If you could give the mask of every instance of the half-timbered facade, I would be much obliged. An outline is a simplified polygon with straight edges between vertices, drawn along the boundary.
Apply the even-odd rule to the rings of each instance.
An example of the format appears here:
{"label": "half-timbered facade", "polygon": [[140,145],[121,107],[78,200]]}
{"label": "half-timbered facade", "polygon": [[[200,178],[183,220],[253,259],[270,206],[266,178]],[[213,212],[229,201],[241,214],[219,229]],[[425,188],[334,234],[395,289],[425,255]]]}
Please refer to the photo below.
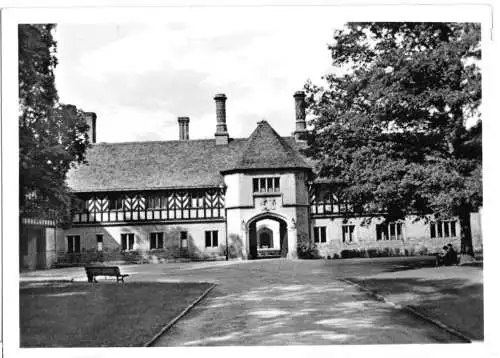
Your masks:
{"label": "half-timbered facade", "polygon": [[[189,117],[179,117],[179,140],[117,143],[94,143],[87,155],[88,164],[72,170],[68,176],[68,184],[81,201],[79,208],[74,212],[72,226],[57,237],[57,262],[136,259],[152,262],[183,258],[189,259],[283,257],[296,258],[304,246],[315,244],[323,257],[341,256],[343,251],[351,249],[382,250],[388,248],[404,255],[427,250],[432,251],[450,241],[458,246],[460,229],[457,221],[417,220],[411,217],[397,222],[387,222],[375,215],[363,218],[349,215],[350,207],[325,186],[313,182],[313,164],[300,153],[306,128],[303,92],[294,94],[296,111],[294,135],[282,138],[267,121],[260,121],[249,138],[230,138],[226,122],[225,94],[215,95],[216,131],[213,139],[195,140],[189,138]],[[476,247],[480,242],[479,217],[475,216],[472,220]],[[96,138],[94,119],[91,138]]]}

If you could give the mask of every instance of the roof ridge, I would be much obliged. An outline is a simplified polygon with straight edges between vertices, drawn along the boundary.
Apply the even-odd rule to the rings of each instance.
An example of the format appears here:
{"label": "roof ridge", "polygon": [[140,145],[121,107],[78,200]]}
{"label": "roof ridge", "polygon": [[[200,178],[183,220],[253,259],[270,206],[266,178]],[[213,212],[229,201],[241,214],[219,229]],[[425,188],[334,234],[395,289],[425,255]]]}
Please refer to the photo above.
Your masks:
{"label": "roof ridge", "polygon": [[[187,143],[192,142],[201,142],[205,141],[207,142],[211,141],[215,141],[215,138],[211,138],[209,139],[200,139],[178,140],[164,140],[148,141],[150,140],[142,141],[137,141],[115,142],[103,142],[93,143],[92,146],[107,145],[123,145],[144,144],[150,144],[173,143],[178,143],[183,142]],[[247,140],[247,138],[239,137],[237,138],[229,138],[230,143],[232,140],[241,141]]]}

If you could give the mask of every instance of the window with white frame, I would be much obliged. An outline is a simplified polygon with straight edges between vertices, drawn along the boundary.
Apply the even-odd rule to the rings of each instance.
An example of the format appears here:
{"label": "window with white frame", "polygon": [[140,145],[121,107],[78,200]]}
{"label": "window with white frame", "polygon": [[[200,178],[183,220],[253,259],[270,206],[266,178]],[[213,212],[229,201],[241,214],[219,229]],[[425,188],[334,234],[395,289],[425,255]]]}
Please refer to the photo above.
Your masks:
{"label": "window with white frame", "polygon": [[266,177],[264,178],[253,178],[253,192],[256,193],[275,192],[279,192],[280,190],[280,178],[278,177]]}
{"label": "window with white frame", "polygon": [[150,234],[150,249],[163,249],[164,245],[163,244],[163,232],[153,232],[151,233]]}
{"label": "window with white frame", "polygon": [[376,224],[376,237],[377,241],[388,240],[403,240],[403,222],[388,222],[390,223]]}
{"label": "window with white frame", "polygon": [[205,246],[208,247],[218,247],[218,231],[205,231]]}
{"label": "window with white frame", "polygon": [[125,234],[121,234],[121,245],[122,251],[128,251],[133,250],[134,246],[134,239],[135,241],[134,234],[132,233],[123,233]]}
{"label": "window with white frame", "polygon": [[70,235],[68,236],[67,237],[67,252],[70,253],[80,253],[81,249],[80,244],[80,236],[78,235]]}
{"label": "window with white frame", "polygon": [[452,220],[438,220],[430,223],[430,234],[431,238],[449,238],[456,237],[456,221]]}
{"label": "window with white frame", "polygon": [[342,224],[342,242],[344,243],[353,241],[354,231],[355,225],[344,224],[343,226]]}
{"label": "window with white frame", "polygon": [[325,243],[326,241],[326,227],[324,226],[317,226],[319,227],[314,227],[313,232],[314,230],[314,242],[317,243]]}

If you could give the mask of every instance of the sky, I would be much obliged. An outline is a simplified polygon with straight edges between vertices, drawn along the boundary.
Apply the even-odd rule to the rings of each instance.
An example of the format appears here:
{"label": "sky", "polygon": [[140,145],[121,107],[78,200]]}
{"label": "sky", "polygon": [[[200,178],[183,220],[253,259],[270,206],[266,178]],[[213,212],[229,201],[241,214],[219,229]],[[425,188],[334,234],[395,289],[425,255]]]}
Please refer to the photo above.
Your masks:
{"label": "sky", "polygon": [[216,124],[214,94],[225,93],[227,97],[227,124],[230,137],[247,137],[255,128],[258,121],[265,119],[283,136],[291,135],[295,128],[294,92],[302,89],[308,78],[317,84],[331,68],[331,60],[328,44],[333,43],[333,29],[341,28],[345,21],[335,14],[334,8],[259,8],[172,8],[162,20],[148,23],[146,19],[129,23],[69,24],[59,23],[56,32],[58,65],[56,69],[56,83],[61,103],[73,104],[80,108],[97,114],[97,142],[115,142],[178,139],[177,116],[190,116],[190,139],[213,138]]}

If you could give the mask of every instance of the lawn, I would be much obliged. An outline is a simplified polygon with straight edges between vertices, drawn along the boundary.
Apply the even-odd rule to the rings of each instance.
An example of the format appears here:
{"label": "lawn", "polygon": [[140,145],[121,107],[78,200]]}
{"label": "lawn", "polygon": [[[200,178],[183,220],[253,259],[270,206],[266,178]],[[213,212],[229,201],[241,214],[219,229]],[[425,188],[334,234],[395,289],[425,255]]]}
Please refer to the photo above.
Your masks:
{"label": "lawn", "polygon": [[20,337],[21,347],[123,347],[142,346],[161,330],[161,328],[180,313],[211,285],[207,283],[155,283],[133,282],[122,284],[103,282],[98,284],[78,283],[55,283],[40,285],[23,284],[20,288]]}
{"label": "lawn", "polygon": [[482,269],[477,267],[440,267],[438,268],[425,268],[395,272],[388,272],[370,276],[349,278],[352,281],[396,303],[409,306],[426,315],[441,322],[475,340],[484,340],[484,314]]}

